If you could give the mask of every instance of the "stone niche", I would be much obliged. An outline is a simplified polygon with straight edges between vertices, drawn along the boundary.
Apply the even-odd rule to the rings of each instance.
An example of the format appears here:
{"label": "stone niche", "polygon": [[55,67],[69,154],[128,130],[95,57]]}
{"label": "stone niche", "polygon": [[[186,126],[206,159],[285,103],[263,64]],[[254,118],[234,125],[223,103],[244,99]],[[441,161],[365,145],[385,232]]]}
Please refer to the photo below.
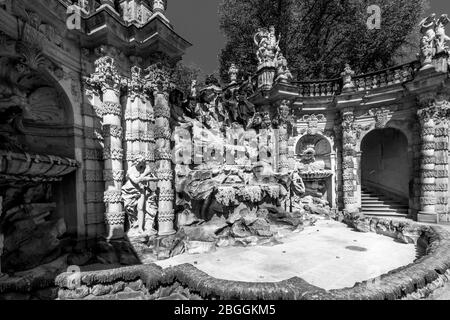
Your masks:
{"label": "stone niche", "polygon": [[318,134],[307,134],[298,140],[295,151],[296,157],[296,165],[305,184],[305,197],[309,197],[318,198],[331,204],[332,202],[332,197],[331,180],[333,176],[331,156],[332,152],[330,143],[326,138]]}
{"label": "stone niche", "polygon": [[2,208],[0,216],[0,230],[4,238],[0,272],[12,273],[29,269],[54,260],[62,253],[61,238],[65,235],[76,232],[76,181],[74,172],[79,166],[74,157],[73,122],[68,101],[55,82],[41,67],[35,70],[15,58],[0,57],[0,196]]}

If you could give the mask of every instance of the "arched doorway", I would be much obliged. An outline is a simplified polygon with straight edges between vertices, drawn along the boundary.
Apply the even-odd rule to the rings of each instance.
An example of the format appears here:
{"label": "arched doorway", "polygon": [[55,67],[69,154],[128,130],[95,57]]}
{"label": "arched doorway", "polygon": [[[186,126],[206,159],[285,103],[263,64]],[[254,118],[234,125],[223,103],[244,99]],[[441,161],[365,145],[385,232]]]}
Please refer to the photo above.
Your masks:
{"label": "arched doorway", "polygon": [[399,130],[392,128],[380,129],[369,132],[364,138],[361,143],[361,177],[362,193],[361,200],[362,212],[367,215],[386,216],[407,216],[409,207],[410,189],[412,173],[412,157],[408,150],[408,141],[406,136]]}

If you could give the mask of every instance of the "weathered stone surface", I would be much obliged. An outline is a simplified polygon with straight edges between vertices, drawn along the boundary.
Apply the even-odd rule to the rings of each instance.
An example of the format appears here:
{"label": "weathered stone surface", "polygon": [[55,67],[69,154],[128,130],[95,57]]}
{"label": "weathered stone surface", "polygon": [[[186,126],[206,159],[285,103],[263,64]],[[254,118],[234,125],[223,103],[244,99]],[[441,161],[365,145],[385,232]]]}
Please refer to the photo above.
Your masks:
{"label": "weathered stone surface", "polygon": [[104,285],[98,284],[99,285],[95,285],[91,290],[90,293],[95,296],[101,296],[109,294],[112,290],[113,286],[108,285]]}
{"label": "weathered stone surface", "polygon": [[302,218],[301,220],[300,216],[296,216],[292,213],[287,212],[282,210],[269,210],[268,220],[276,224],[282,224],[289,225],[295,227],[296,227],[302,223]]}
{"label": "weathered stone surface", "polygon": [[248,228],[252,234],[263,237],[269,237],[273,236],[273,232],[271,231],[269,222],[266,220],[262,218],[257,218],[252,224],[248,226]]}
{"label": "weathered stone surface", "polygon": [[[14,224],[16,228],[12,234],[6,232],[5,245],[2,262],[4,270],[8,272],[14,272],[31,269],[35,267],[52,261],[61,255],[61,251],[59,237],[63,235],[66,231],[66,226],[63,219],[51,222],[46,222],[38,226],[34,225],[31,229],[28,227],[21,228],[18,224]],[[25,223],[32,223],[28,219]]]}
{"label": "weathered stone surface", "polygon": [[141,279],[134,281],[127,284],[126,287],[129,288],[134,291],[140,291],[143,287],[143,283]]}
{"label": "weathered stone surface", "polygon": [[84,252],[68,254],[70,255],[67,258],[67,262],[70,266],[71,265],[83,266],[87,264],[94,258],[94,254],[90,251],[84,251]]}
{"label": "weathered stone surface", "polygon": [[216,235],[225,229],[228,225],[224,216],[220,217],[214,215],[211,220],[200,225],[191,226],[183,227],[183,230],[186,235],[186,239],[193,241],[198,241],[211,242],[216,240],[218,236]]}
{"label": "weathered stone surface", "polygon": [[185,241],[186,251],[189,254],[200,254],[212,252],[216,251],[216,246],[215,242],[211,242],[191,241]]}
{"label": "weathered stone surface", "polygon": [[121,281],[114,283],[112,286],[111,290],[111,294],[114,294],[120,292],[124,290],[126,284],[124,283],[126,282]]}
{"label": "weathered stone surface", "polygon": [[231,236],[237,238],[244,238],[248,237],[252,235],[251,231],[250,231],[242,220],[240,220],[233,224],[232,228],[231,226],[230,234]]}
{"label": "weathered stone surface", "polygon": [[88,296],[89,294],[89,287],[85,286],[80,286],[82,287],[79,287],[74,290],[60,290],[58,294],[58,298],[62,300],[82,299]]}
{"label": "weathered stone surface", "polygon": [[175,256],[184,250],[184,240],[186,239],[186,235],[184,231],[180,230],[179,232],[173,235],[167,237],[163,237],[160,241],[158,251],[158,259],[164,259]]}
{"label": "weathered stone surface", "polygon": [[329,207],[324,207],[314,204],[310,204],[306,206],[305,205],[305,210],[310,213],[327,217],[329,217],[331,216],[331,212]]}
{"label": "weathered stone surface", "polygon": [[112,244],[105,242],[99,242],[96,247],[95,249],[95,253],[98,261],[103,264],[120,264],[120,262],[119,258],[116,253],[114,246]]}

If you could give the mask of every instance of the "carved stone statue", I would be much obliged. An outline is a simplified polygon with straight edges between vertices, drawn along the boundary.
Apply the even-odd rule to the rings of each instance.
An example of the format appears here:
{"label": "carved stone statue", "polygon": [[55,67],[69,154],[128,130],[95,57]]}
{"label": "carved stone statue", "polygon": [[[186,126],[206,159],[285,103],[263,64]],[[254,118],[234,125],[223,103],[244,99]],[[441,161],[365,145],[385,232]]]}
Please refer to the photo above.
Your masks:
{"label": "carved stone statue", "polygon": [[305,185],[298,170],[294,170],[291,175],[291,183],[290,187],[291,199],[291,204],[294,212],[295,211],[302,211],[303,209],[303,205],[301,200],[305,193]]}
{"label": "carved stone statue", "polygon": [[150,186],[151,183],[157,181],[157,179],[151,172],[150,166],[142,156],[140,156],[135,159],[132,166],[127,173],[128,181],[122,188],[122,196],[124,201],[125,209],[128,215],[130,223],[130,236],[146,234],[149,235],[154,235],[156,232],[153,227],[154,220],[157,212],[157,205],[155,189]]}
{"label": "carved stone statue", "polygon": [[278,55],[277,62],[277,76],[276,81],[279,81],[285,83],[293,79],[292,73],[290,72],[286,58],[281,53]]}
{"label": "carved stone statue", "polygon": [[164,12],[165,10],[165,4],[163,0],[154,0],[153,3],[153,10],[156,12]]}
{"label": "carved stone statue", "polygon": [[343,79],[343,89],[345,90],[349,90],[355,87],[354,82],[352,79],[352,78],[355,74],[355,73],[351,68],[349,64],[347,63],[345,66],[344,70],[341,74],[341,75]]}
{"label": "carved stone statue", "polygon": [[229,69],[228,73],[230,77],[230,83],[236,83],[237,79],[237,77],[239,70],[234,63],[232,63]]}
{"label": "carved stone statue", "polygon": [[421,60],[423,67],[426,67],[431,64],[433,56],[435,55],[435,49],[434,45],[436,37],[435,29],[436,23],[436,15],[432,14],[420,22],[421,31],[422,35],[420,46],[420,50],[421,50],[420,54]]}
{"label": "carved stone statue", "polygon": [[257,56],[260,66],[269,63],[275,63],[276,60],[280,51],[279,45],[279,41],[275,34],[275,27],[271,26],[268,30],[263,28],[259,28],[258,32],[255,34],[254,39],[255,44],[258,46]]}
{"label": "carved stone statue", "polygon": [[325,170],[325,165],[324,161],[316,160],[315,155],[316,153],[314,145],[308,145],[304,151],[302,157],[300,166],[299,170],[302,172],[314,172],[321,171]]}
{"label": "carved stone statue", "polygon": [[436,54],[438,54],[442,52],[448,52],[448,47],[446,44],[447,41],[450,41],[450,37],[447,36],[445,31],[445,27],[450,21],[447,14],[443,14],[437,21],[435,31],[436,40],[435,38],[436,50]]}

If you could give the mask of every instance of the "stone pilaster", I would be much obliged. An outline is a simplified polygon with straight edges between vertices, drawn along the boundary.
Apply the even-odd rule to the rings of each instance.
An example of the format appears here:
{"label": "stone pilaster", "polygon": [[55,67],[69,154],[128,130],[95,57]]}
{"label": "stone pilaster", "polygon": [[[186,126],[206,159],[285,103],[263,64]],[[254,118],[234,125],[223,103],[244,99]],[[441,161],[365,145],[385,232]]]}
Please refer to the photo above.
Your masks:
{"label": "stone pilaster", "polygon": [[448,190],[449,176],[448,167],[449,163],[448,150],[448,137],[449,131],[447,118],[440,116],[436,124],[435,139],[435,172],[436,174],[435,179],[436,188],[435,186],[436,200],[436,212],[443,218],[438,221],[445,220],[447,223],[448,195]]}
{"label": "stone pilaster", "polygon": [[437,222],[435,184],[435,168],[436,164],[435,153],[435,133],[436,129],[435,122],[435,110],[432,101],[421,101],[422,108],[418,110],[418,117],[421,123],[420,136],[421,137],[420,152],[420,210],[418,214],[418,221],[435,223]]}
{"label": "stone pilaster", "polygon": [[150,87],[154,94],[155,138],[156,143],[155,148],[156,174],[157,172],[159,194],[158,201],[158,234],[161,236],[167,236],[175,233],[174,224],[175,217],[174,214],[174,199],[175,195],[173,182],[174,176],[172,165],[171,136],[172,134],[169,121],[170,117],[170,108],[168,99],[171,82],[171,70],[162,64],[153,65],[146,69],[148,73],[146,86]]}
{"label": "stone pilaster", "polygon": [[358,202],[356,198],[357,184],[356,161],[355,157],[356,139],[356,130],[354,122],[354,115],[352,110],[342,110],[342,141],[343,145],[342,152],[342,166],[343,170],[342,174],[343,186],[343,193],[344,209],[348,212],[354,212],[358,211]]}
{"label": "stone pilaster", "polygon": [[104,162],[104,167],[103,178],[105,182],[105,188],[104,199],[106,210],[105,214],[106,232],[106,239],[118,239],[123,238],[124,232],[125,212],[124,214],[121,192],[124,176],[123,164],[124,152],[122,147],[123,139],[122,116],[122,107],[120,103],[120,92],[122,81],[116,66],[114,55],[108,52],[107,48],[102,47],[99,51],[103,56],[95,61],[96,70],[87,81],[91,86],[96,86],[101,90],[103,99],[101,107],[99,111],[102,117],[104,144],[103,156]]}
{"label": "stone pilaster", "polygon": [[417,221],[417,214],[420,210],[421,185],[420,173],[421,153],[421,138],[420,134],[421,130],[421,127],[419,123],[415,123],[413,131],[413,142],[412,146],[413,158],[413,190],[409,190],[412,196],[412,200],[410,203],[411,217]]}

